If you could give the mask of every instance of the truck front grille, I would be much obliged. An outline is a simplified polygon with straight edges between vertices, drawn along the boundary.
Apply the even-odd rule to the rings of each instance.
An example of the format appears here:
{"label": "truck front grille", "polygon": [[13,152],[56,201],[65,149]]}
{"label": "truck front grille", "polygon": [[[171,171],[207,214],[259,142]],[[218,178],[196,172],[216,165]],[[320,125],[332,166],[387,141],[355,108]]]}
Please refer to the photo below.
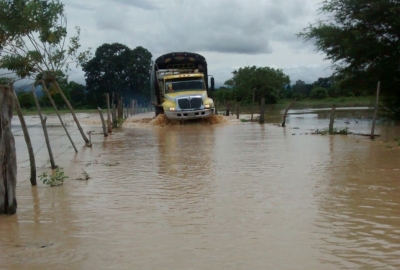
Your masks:
{"label": "truck front grille", "polygon": [[178,99],[178,104],[181,109],[198,109],[201,107],[202,103],[202,98],[200,97],[191,97],[187,98],[184,98]]}

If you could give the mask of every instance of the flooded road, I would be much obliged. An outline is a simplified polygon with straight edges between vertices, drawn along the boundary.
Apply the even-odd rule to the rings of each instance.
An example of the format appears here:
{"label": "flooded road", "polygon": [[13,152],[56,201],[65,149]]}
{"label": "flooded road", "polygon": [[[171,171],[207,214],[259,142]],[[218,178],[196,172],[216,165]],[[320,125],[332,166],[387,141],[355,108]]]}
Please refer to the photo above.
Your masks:
{"label": "flooded road", "polygon": [[[41,183],[32,188],[29,182],[29,166],[24,143],[18,126],[13,127],[18,149],[17,215],[0,217],[0,269],[400,269],[400,148],[394,139],[400,136],[400,126],[385,124],[377,125],[378,140],[372,141],[363,136],[346,135],[313,135],[311,130],[327,127],[328,119],[315,112],[299,114],[295,113],[289,115],[286,128],[232,120],[220,124],[160,125],[126,123],[122,129],[105,138],[101,134],[101,126],[85,125],[85,131],[94,130],[92,149],[85,147],[73,124],[68,125],[79,152],[75,155],[60,127],[51,127],[50,132],[56,164],[63,167],[68,177],[62,187],[47,187]],[[48,170],[48,156],[41,138],[41,127],[30,127],[30,132],[37,135],[34,141],[39,173]],[[370,130],[368,120],[346,124],[348,115],[336,120],[338,127],[355,127],[361,132]],[[83,170],[91,177],[88,181],[77,180]],[[39,121],[30,119],[31,126]]]}

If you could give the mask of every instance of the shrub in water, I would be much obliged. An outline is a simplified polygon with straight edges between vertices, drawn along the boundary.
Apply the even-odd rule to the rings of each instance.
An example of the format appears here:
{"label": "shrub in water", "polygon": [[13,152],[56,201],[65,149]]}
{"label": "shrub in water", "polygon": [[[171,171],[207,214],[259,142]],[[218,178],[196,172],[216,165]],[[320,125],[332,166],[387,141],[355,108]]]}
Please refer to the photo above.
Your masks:
{"label": "shrub in water", "polygon": [[49,175],[45,172],[38,176],[43,183],[44,184],[52,186],[55,186],[62,185],[65,178],[69,178],[69,177],[65,175],[63,171],[58,168],[53,171],[52,175]]}

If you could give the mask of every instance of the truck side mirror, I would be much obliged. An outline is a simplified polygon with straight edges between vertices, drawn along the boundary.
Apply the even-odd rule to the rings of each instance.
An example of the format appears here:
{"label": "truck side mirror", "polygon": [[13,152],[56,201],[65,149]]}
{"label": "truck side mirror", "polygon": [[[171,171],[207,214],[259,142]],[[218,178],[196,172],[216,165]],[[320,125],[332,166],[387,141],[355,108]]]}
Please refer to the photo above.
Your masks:
{"label": "truck side mirror", "polygon": [[214,91],[215,82],[214,81],[214,77],[211,77],[211,91]]}

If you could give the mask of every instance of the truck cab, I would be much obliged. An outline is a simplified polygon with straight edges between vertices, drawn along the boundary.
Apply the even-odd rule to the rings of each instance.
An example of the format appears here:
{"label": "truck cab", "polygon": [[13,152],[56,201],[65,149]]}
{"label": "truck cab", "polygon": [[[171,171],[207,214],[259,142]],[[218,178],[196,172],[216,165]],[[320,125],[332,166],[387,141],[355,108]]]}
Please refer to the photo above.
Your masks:
{"label": "truck cab", "polygon": [[207,65],[204,57],[197,54],[189,53],[171,53],[160,57],[154,62],[151,75],[152,85],[152,102],[156,109],[156,115],[163,113],[168,119],[177,120],[185,120],[210,117],[215,113],[215,108],[213,100],[208,96],[214,86],[214,81],[212,77],[211,82],[211,89],[208,88],[208,84]]}

